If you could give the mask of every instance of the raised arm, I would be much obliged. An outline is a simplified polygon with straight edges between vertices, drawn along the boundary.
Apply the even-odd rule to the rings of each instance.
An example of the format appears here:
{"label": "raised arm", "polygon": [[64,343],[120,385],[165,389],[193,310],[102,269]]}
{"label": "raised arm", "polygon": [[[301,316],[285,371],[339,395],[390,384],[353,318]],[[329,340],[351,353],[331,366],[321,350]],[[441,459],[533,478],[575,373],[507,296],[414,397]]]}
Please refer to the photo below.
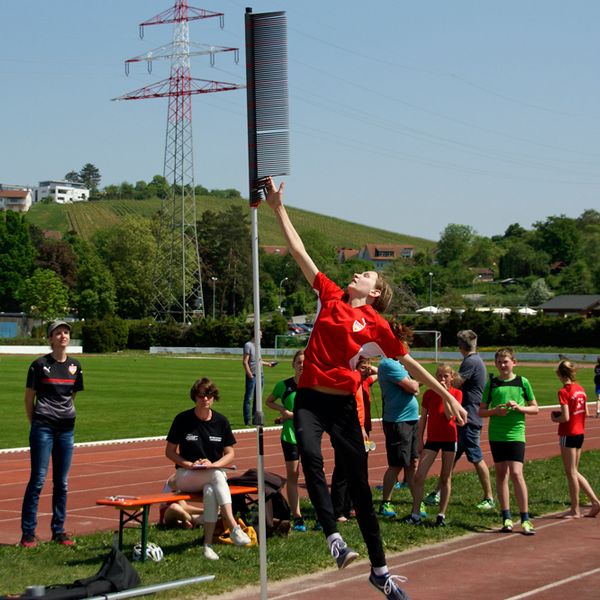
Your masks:
{"label": "raised arm", "polygon": [[283,181],[277,189],[272,178],[268,177],[266,181],[267,196],[266,201],[269,206],[273,211],[286,240],[286,243],[291,253],[311,287],[319,270],[307,252],[301,238],[295,229],[291,221],[283,204],[283,193],[285,185]]}

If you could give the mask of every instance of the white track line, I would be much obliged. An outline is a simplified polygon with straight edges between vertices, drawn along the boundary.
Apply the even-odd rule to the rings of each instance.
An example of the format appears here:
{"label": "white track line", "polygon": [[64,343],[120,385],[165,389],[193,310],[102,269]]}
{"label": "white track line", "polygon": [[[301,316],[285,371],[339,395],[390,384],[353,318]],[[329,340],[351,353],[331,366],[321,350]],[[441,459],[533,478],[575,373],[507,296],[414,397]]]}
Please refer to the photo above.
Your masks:
{"label": "white track line", "polygon": [[600,572],[600,568],[589,570],[555,582],[532,590],[506,599],[504,600],[519,600],[530,597],[542,592],[564,585],[573,581],[577,581],[584,577],[590,576]]}

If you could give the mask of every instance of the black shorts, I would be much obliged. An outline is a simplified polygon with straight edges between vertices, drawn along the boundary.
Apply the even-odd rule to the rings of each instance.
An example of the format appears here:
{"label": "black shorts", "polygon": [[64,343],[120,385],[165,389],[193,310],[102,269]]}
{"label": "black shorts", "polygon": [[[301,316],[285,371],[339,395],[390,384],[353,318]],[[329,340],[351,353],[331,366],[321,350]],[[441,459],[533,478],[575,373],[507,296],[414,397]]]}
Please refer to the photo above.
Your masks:
{"label": "black shorts", "polygon": [[510,461],[524,463],[525,447],[525,442],[515,441],[506,442],[490,441],[489,443],[493,459],[495,463]]}
{"label": "black shorts", "polygon": [[418,421],[412,421],[395,423],[383,421],[383,425],[386,443],[387,462],[390,467],[408,467],[412,462],[418,458]]}
{"label": "black shorts", "polygon": [[561,447],[570,448],[581,449],[583,445],[584,439],[584,434],[577,435],[565,436],[560,436],[559,441]]}
{"label": "black shorts", "polygon": [[286,462],[290,462],[299,460],[299,452],[297,444],[293,444],[287,441],[281,440],[281,445],[283,452],[284,458]]}
{"label": "black shorts", "polygon": [[443,452],[447,451],[456,453],[457,447],[457,442],[450,442],[446,441],[446,442],[427,441],[424,445],[424,449],[430,450],[436,452],[442,451]]}

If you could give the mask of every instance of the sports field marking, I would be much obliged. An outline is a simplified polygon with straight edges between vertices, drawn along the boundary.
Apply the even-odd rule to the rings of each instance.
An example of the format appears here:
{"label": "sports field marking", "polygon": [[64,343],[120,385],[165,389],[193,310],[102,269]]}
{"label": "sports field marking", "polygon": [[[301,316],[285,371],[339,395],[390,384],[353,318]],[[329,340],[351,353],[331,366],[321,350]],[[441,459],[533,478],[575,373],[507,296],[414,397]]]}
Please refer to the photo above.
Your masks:
{"label": "sports field marking", "polygon": [[[443,552],[439,552],[411,560],[395,563],[394,559],[401,558],[401,554],[390,554],[387,556],[388,560],[388,565],[391,571],[395,571],[411,565],[417,565],[426,561],[434,560],[439,558],[443,558],[491,544],[502,543],[508,542],[512,536],[498,533],[498,536],[491,539],[472,544],[462,544],[457,548]],[[331,587],[335,587],[341,584],[365,579],[365,573],[361,571],[361,574],[344,577],[343,579],[337,578],[329,584],[324,584],[322,580],[322,573],[318,573],[318,583],[311,587],[303,587],[295,591],[287,590],[285,594],[281,595],[270,595],[271,600],[277,600],[321,590]],[[547,528],[567,523],[566,519],[554,522],[545,524],[536,527],[537,531]],[[464,538],[460,538],[461,542],[468,542],[469,537],[478,537],[482,534],[473,534]],[[418,548],[410,552],[420,552],[424,548]],[[445,544],[456,543],[456,540],[451,540]],[[522,596],[518,596],[507,600],[515,600]]]}
{"label": "sports field marking", "polygon": [[530,597],[542,592],[567,584],[574,581],[578,581],[582,578],[593,575],[600,572],[600,567],[589,571],[583,572],[541,587],[529,591],[506,599],[504,600],[519,600]]}

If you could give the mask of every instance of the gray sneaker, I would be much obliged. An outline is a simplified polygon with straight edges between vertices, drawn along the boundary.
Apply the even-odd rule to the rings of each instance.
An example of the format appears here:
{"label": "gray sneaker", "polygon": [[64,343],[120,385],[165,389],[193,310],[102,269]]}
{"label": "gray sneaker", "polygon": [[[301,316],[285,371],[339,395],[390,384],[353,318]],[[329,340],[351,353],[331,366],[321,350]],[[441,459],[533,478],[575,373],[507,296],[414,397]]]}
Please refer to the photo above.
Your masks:
{"label": "gray sneaker", "polygon": [[336,561],[339,570],[340,569],[344,568],[356,559],[359,555],[358,553],[347,546],[343,539],[340,538],[333,541],[330,548],[331,555]]}

